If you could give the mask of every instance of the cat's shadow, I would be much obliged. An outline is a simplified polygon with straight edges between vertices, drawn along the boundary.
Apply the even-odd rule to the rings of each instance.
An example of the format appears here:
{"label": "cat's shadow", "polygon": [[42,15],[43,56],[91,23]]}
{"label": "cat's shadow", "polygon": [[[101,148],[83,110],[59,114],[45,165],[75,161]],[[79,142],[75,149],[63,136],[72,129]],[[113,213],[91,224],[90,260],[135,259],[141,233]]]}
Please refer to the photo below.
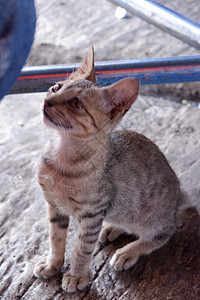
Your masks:
{"label": "cat's shadow", "polygon": [[[169,289],[176,284],[177,289],[185,285],[187,288],[190,280],[192,285],[192,278],[196,278],[200,279],[200,264],[199,266],[200,246],[199,232],[200,224],[200,217],[194,209],[190,209],[183,212],[179,227],[175,235],[170,240],[168,243],[148,256],[142,256],[135,265],[128,270],[117,272],[110,266],[109,261],[116,250],[124,246],[132,241],[136,240],[136,237],[124,234],[120,236],[117,240],[103,244],[100,244],[98,251],[95,253],[94,258],[93,269],[98,263],[98,259],[104,260],[103,267],[99,268],[100,272],[94,276],[91,288],[95,289],[95,285],[104,285],[110,288],[116,286],[117,282],[123,288],[139,294],[144,293],[146,289],[154,291],[154,289],[165,289],[163,288]],[[103,282],[106,273],[110,273],[107,277],[111,284]],[[190,274],[190,279],[188,279],[188,271]],[[138,287],[142,285],[142,289]]]}

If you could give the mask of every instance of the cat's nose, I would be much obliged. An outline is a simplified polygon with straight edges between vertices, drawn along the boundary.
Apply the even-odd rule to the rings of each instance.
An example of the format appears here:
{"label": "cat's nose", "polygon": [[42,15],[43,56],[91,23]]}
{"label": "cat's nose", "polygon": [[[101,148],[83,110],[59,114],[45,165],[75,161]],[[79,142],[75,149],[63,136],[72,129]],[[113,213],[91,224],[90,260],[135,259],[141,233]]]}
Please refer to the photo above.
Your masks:
{"label": "cat's nose", "polygon": [[54,104],[50,101],[46,99],[44,101],[44,106],[47,107],[52,107],[53,105]]}

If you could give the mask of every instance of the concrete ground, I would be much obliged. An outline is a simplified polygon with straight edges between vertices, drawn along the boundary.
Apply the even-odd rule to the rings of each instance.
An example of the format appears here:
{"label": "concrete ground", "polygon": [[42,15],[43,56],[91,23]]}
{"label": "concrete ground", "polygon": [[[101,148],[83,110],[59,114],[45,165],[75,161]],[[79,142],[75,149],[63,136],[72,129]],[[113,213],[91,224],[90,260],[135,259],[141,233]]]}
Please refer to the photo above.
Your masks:
{"label": "concrete ground", "polygon": [[[48,221],[45,202],[37,182],[37,167],[48,133],[41,120],[41,103],[45,94],[7,95],[0,104],[0,240],[0,300],[28,300],[103,299],[116,299],[157,300],[170,299],[183,300],[200,298],[200,238],[199,234],[200,218],[194,209],[183,212],[178,231],[168,244],[146,257],[142,257],[134,267],[127,271],[115,272],[108,263],[115,250],[132,239],[128,236],[122,236],[116,241],[96,248],[91,268],[91,283],[84,291],[72,295],[64,293],[61,288],[62,273],[68,266],[77,235],[77,225],[75,220],[71,220],[67,244],[65,264],[60,274],[48,280],[38,280],[33,275],[33,268],[39,257],[48,253]],[[164,57],[171,56],[200,54],[197,50],[135,17],[119,20],[114,17],[115,7],[106,0],[89,2],[85,0],[75,1],[47,0],[37,0],[38,22],[35,41],[27,65],[33,65],[78,62],[83,59],[89,45],[94,44],[96,61],[118,59]],[[144,134],[156,142],[167,157],[180,179],[183,187],[189,194],[192,202],[199,208],[200,190],[200,111],[195,105],[185,106],[180,103],[183,98],[195,100],[195,104],[199,103],[199,83],[189,84],[165,85],[145,88],[141,87],[140,95],[135,104],[127,114],[120,127],[133,129]],[[167,6],[199,22],[198,0],[173,0],[168,0]],[[164,0],[158,2],[167,5]]]}

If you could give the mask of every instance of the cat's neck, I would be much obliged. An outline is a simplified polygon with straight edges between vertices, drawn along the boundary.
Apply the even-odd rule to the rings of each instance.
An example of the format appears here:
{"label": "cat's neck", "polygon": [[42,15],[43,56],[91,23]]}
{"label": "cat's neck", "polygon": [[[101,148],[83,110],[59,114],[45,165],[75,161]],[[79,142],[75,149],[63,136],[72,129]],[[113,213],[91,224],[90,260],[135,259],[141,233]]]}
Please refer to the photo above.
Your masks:
{"label": "cat's neck", "polygon": [[57,134],[52,138],[47,150],[46,153],[51,161],[51,164],[53,164],[54,168],[61,172],[78,171],[79,169],[89,167],[89,165],[100,167],[100,165],[103,165],[106,155],[107,157],[108,147],[109,135],[101,132],[96,135],[92,137],[84,138],[76,137],[63,133]]}

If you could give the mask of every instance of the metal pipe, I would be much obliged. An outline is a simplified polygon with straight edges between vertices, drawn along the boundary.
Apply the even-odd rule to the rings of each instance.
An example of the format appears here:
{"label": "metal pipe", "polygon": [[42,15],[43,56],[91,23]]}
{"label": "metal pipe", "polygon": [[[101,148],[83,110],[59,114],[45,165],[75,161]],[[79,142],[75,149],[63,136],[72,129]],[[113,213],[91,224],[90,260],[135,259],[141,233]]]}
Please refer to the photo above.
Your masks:
{"label": "metal pipe", "polygon": [[[195,56],[177,57],[164,58],[135,60],[113,61],[99,62],[95,63],[95,68],[98,81],[100,85],[106,86],[126,77],[135,77],[139,79],[141,85],[186,82],[200,81],[200,55]],[[65,79],[81,65],[78,64],[71,65],[63,65],[28,67],[23,68],[20,76],[17,80],[11,92],[12,93],[17,93],[40,92],[45,91],[57,81],[61,81]]]}
{"label": "metal pipe", "polygon": [[200,50],[200,24],[191,20],[180,14],[154,1],[148,0],[108,0],[111,2],[124,8],[129,12],[167,32],[179,39]]}

